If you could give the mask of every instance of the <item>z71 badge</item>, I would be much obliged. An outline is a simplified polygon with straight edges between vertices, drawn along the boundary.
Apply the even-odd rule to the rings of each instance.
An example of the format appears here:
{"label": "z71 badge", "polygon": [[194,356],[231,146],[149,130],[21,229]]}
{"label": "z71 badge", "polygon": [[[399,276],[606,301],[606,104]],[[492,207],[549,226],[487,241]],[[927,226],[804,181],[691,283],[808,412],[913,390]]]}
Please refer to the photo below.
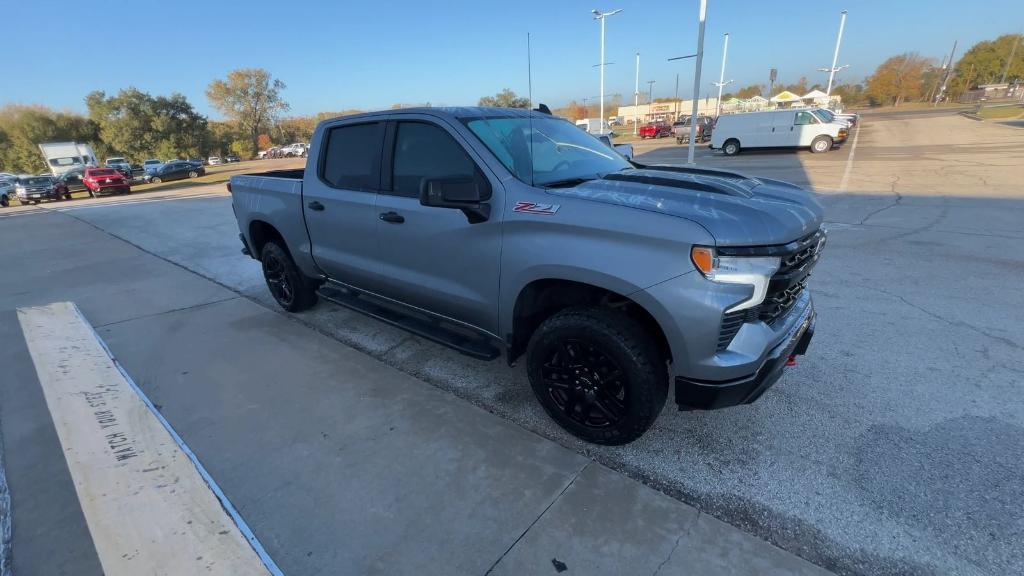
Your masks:
{"label": "z71 badge", "polygon": [[561,205],[553,204],[540,204],[532,202],[518,201],[514,207],[514,211],[517,212],[542,215],[554,215],[558,210]]}

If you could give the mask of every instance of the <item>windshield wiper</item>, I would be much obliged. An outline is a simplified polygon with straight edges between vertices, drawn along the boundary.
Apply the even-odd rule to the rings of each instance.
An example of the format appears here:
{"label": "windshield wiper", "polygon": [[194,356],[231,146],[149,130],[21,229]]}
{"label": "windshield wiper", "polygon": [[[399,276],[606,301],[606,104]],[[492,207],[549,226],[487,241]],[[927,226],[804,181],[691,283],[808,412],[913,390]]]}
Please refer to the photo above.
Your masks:
{"label": "windshield wiper", "polygon": [[575,178],[563,179],[541,184],[539,185],[545,188],[557,188],[574,187],[580,184],[594,180],[598,178],[587,178],[577,177]]}

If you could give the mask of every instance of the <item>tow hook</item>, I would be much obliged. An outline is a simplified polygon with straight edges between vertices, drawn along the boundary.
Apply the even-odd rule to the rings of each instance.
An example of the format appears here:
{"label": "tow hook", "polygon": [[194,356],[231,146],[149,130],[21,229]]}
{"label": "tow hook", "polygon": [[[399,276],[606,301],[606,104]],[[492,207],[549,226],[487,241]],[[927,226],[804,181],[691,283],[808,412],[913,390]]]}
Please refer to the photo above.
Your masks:
{"label": "tow hook", "polygon": [[792,367],[797,365],[797,359],[796,361],[797,355],[795,354],[791,354],[788,358],[785,364],[786,367]]}

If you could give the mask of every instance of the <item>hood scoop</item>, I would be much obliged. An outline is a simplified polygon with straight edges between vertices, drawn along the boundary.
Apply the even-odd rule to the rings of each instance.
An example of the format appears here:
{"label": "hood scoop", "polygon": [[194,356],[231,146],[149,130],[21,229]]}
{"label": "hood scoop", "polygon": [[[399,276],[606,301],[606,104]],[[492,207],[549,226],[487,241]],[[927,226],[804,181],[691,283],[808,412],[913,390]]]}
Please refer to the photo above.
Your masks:
{"label": "hood scoop", "polygon": [[622,172],[612,173],[605,175],[602,180],[672,188],[691,191],[702,192],[745,198],[752,197],[752,182],[741,180],[734,177],[726,177],[710,174],[706,171],[675,171],[651,169],[636,169]]}

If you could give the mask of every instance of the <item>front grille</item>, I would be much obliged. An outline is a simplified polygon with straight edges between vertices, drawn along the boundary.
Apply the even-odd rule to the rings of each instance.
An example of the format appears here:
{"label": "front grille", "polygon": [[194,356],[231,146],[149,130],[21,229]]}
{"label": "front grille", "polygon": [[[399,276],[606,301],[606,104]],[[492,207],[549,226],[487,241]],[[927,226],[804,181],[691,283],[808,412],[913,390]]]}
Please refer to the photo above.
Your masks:
{"label": "front grille", "polygon": [[736,312],[723,314],[717,349],[721,351],[727,348],[744,323],[761,321],[771,326],[789,313],[806,288],[808,279],[820,256],[820,244],[825,231],[819,230],[798,240],[782,246],[725,248],[719,249],[719,253],[754,256],[761,255],[776,255],[780,257],[780,267],[770,281],[765,299],[759,306]]}

